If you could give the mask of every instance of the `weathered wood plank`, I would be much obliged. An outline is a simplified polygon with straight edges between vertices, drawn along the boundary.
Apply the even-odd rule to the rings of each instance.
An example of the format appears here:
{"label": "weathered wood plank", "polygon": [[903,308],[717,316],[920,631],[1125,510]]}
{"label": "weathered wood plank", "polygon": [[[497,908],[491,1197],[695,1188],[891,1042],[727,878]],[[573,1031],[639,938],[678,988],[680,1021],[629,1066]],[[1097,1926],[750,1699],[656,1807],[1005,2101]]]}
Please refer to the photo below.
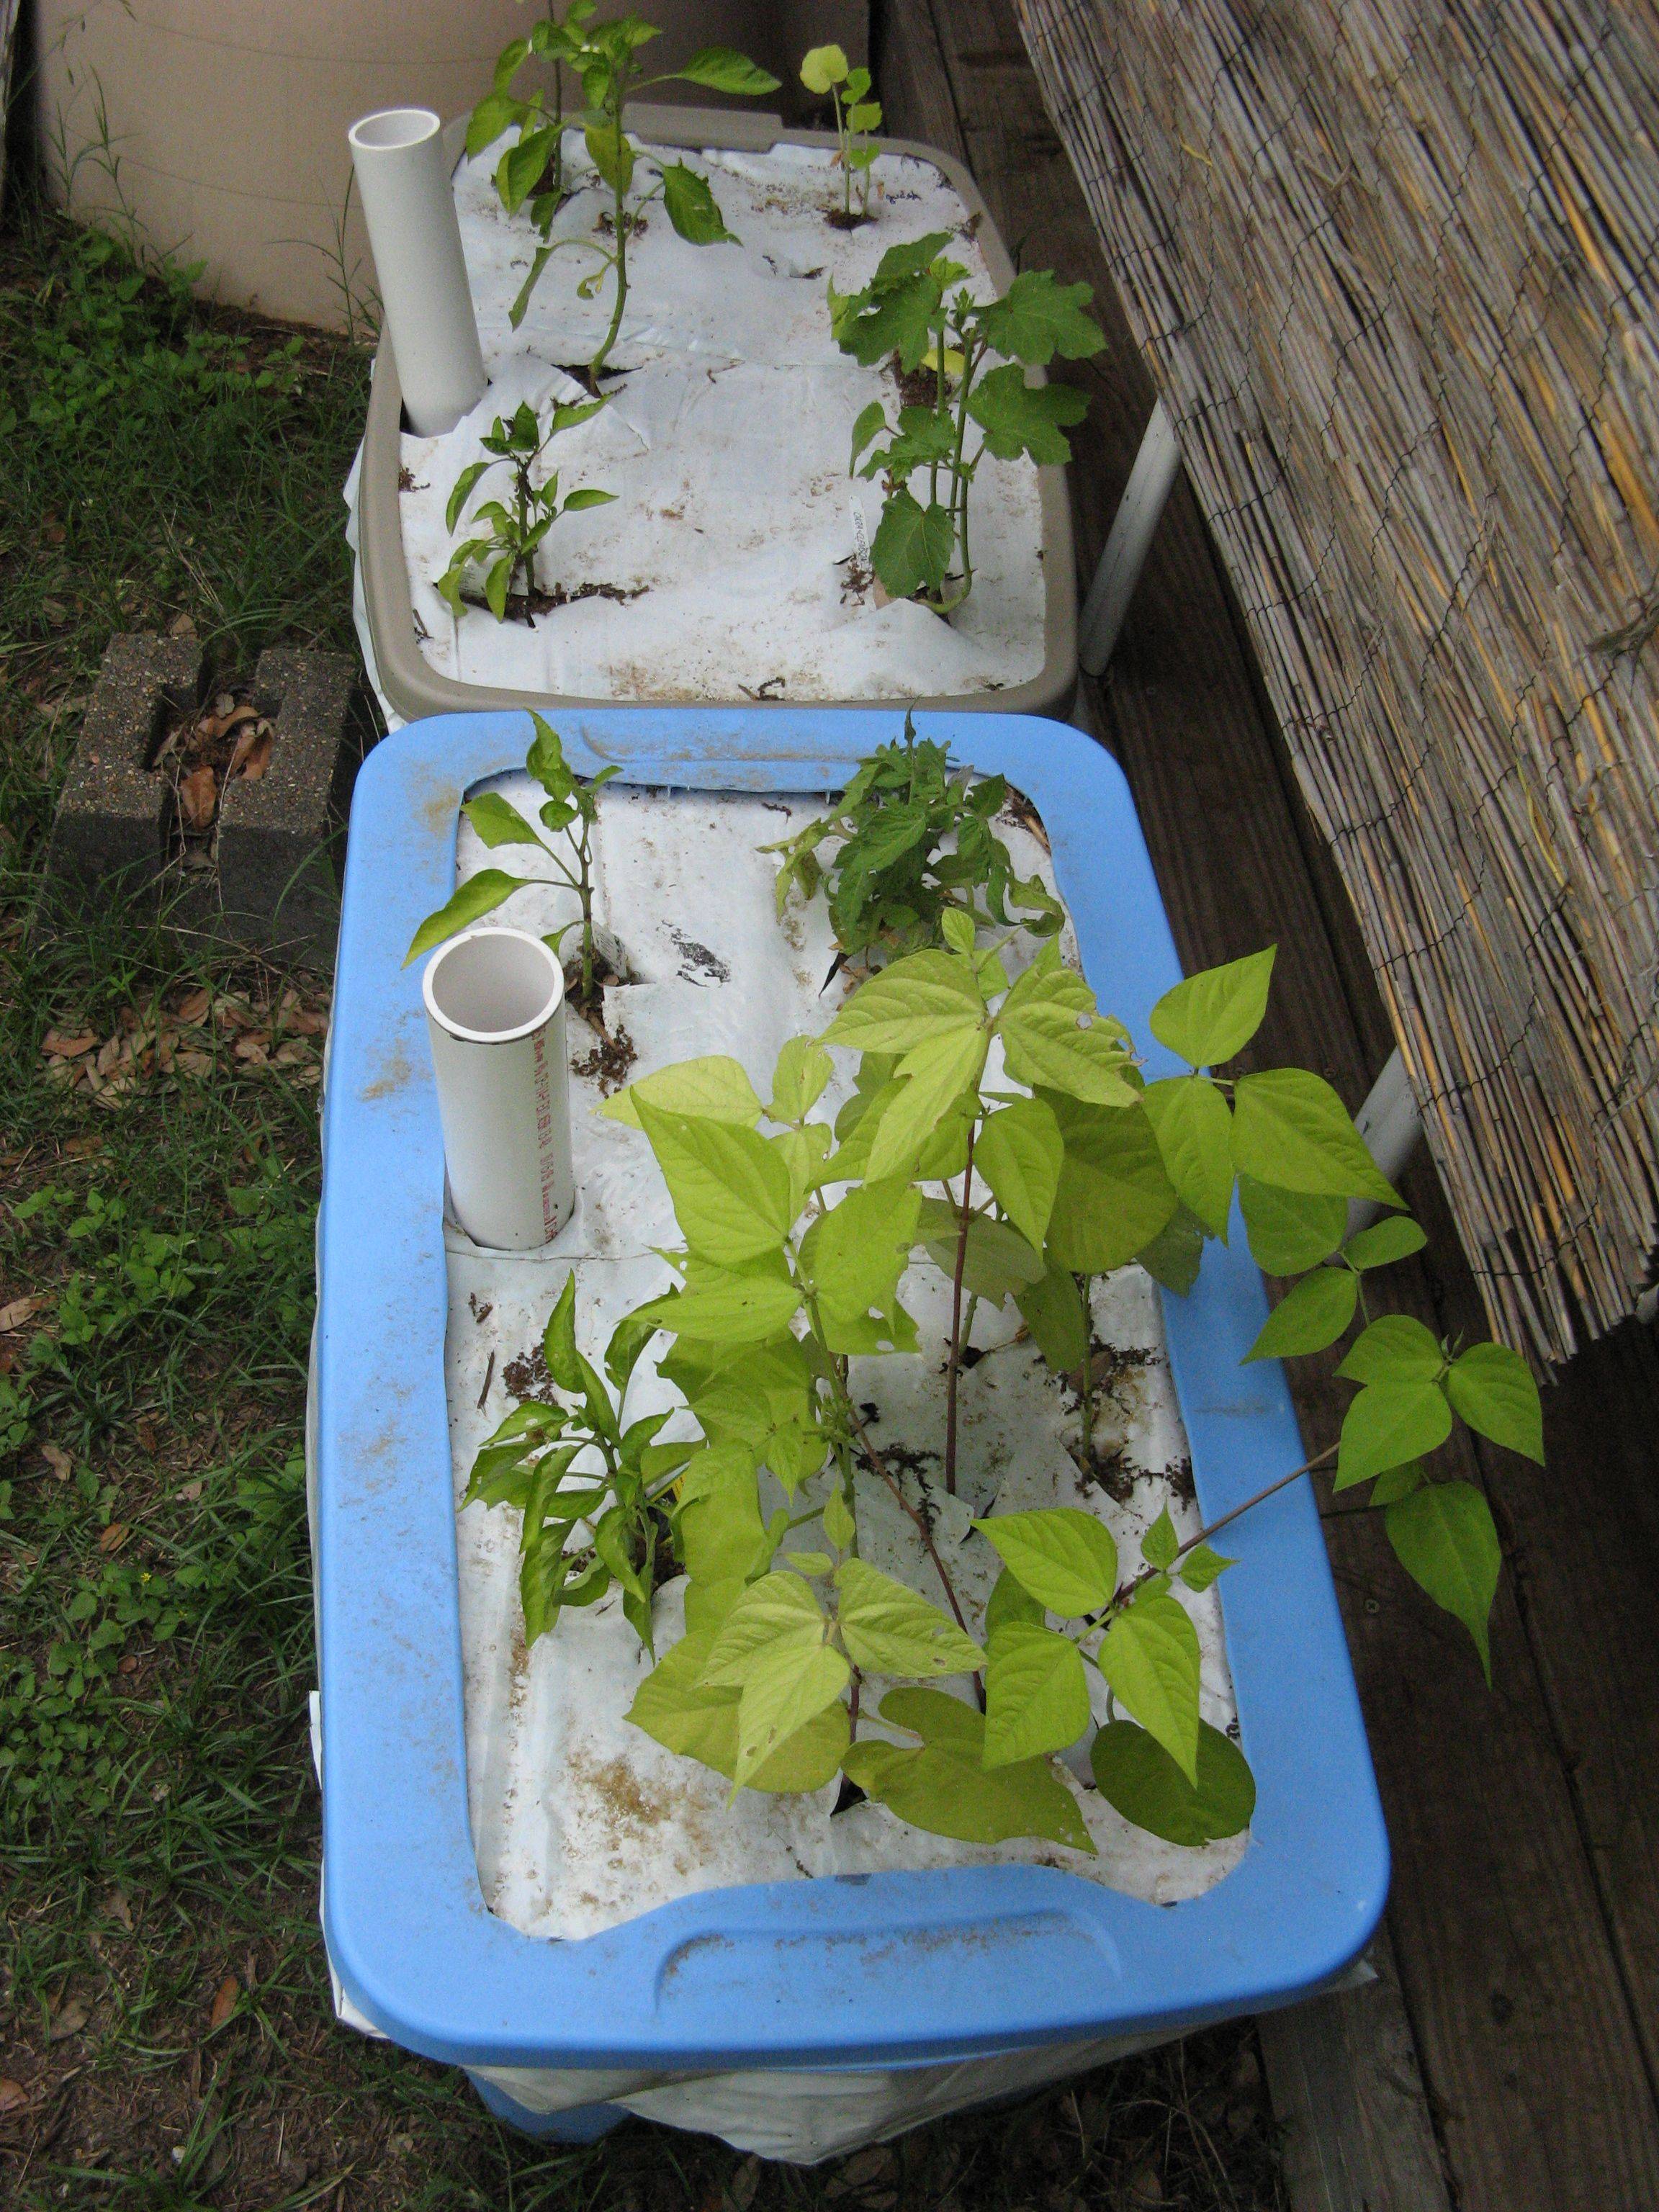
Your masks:
{"label": "weathered wood plank", "polygon": [[1286,2185],[1295,2212],[1449,2212],[1449,2201],[1425,2091],[1401,1996],[1392,1943],[1383,1929],[1367,1954],[1377,1978],[1373,1983],[1261,2017],[1258,2023],[1273,2107],[1282,2130],[1281,2147]]}
{"label": "weathered wood plank", "polygon": [[[1553,1611],[1542,1674],[1510,1579],[1493,1626],[1498,1694],[1489,1698],[1463,1633],[1402,1582],[1373,1516],[1343,1511],[1329,1535],[1396,1856],[1393,1920],[1404,1995],[1464,2212],[1525,2212],[1659,2203],[1659,2126],[1625,1984],[1653,1958],[1649,1820],[1632,1808],[1631,1775],[1596,1747],[1602,1723],[1576,1689],[1575,1644]],[[1196,966],[1278,941],[1280,987],[1263,1052],[1317,1066],[1357,1105],[1387,1049],[1388,1030],[1352,916],[1263,715],[1200,518],[1183,486],[1170,501],[1101,707],[1104,729],[1128,771],[1183,957]],[[1020,65],[1012,0],[952,0],[947,8],[895,0],[885,21],[910,54],[937,44],[962,136],[994,216],[1024,256],[1095,284],[1115,343],[1079,378],[1097,399],[1073,470],[1081,550],[1091,562],[1128,468],[1148,396],[1144,368],[1122,343],[1123,330],[1074,181],[1054,160],[1034,82]],[[1397,1303],[1437,1326],[1474,1297],[1432,1177],[1419,1169],[1408,1189],[1432,1237],[1425,1264],[1395,1271]],[[1305,1362],[1297,1402],[1310,1442],[1333,1435],[1344,1393]],[[1581,1826],[1603,1871],[1643,1893],[1614,1955]],[[1528,1546],[1555,1543],[1547,1524],[1522,1547],[1520,1593],[1534,1619],[1556,1578],[1527,1573]],[[1613,1776],[1590,1807],[1583,1778],[1570,1786],[1560,1748],[1571,1737],[1591,1778]],[[895,107],[893,85],[884,85],[892,128],[927,134]],[[1466,1449],[1456,1471],[1481,1480],[1481,1462]],[[1497,1471],[1500,1510],[1512,1483],[1513,1462]],[[1543,1490],[1564,1480],[1559,1456]],[[1648,1693],[1638,1669],[1630,1702]]]}

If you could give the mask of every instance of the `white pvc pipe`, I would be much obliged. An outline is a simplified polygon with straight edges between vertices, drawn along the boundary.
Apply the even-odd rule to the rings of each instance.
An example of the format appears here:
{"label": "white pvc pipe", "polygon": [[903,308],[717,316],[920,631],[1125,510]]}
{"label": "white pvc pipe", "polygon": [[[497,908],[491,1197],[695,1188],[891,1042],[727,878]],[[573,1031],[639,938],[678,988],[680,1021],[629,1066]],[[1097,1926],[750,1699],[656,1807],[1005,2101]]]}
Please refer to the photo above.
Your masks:
{"label": "white pvc pipe", "polygon": [[360,118],[348,132],[383,311],[410,424],[417,435],[435,436],[451,429],[484,392],[485,375],[438,114],[424,108],[380,111]]}
{"label": "white pvc pipe", "polygon": [[435,953],[423,973],[422,989],[433,1052],[451,1200],[456,1220],[475,1243],[500,1249],[529,1250],[550,1242],[570,1217],[574,1206],[563,976],[558,961],[542,939],[513,928],[478,928],[458,934]]}

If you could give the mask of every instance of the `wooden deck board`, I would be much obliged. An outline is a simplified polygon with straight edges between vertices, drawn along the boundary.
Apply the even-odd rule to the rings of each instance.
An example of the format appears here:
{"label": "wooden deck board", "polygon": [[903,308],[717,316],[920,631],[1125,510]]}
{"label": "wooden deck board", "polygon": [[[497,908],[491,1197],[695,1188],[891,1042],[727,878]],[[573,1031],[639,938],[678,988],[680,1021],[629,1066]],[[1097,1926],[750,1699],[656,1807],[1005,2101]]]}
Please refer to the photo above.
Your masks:
{"label": "wooden deck board", "polygon": [[[1390,1919],[1403,1994],[1456,2202],[1464,2212],[1603,2212],[1659,2205],[1659,2130],[1651,2081],[1659,2039],[1659,1364],[1650,1336],[1628,1331],[1583,1360],[1550,1396],[1548,1473],[1463,1446],[1459,1472],[1489,1484],[1512,1554],[1493,1628],[1497,1693],[1487,1693],[1466,1636],[1403,1580],[1371,1515],[1341,1510],[1328,1532],[1396,1859]],[[1183,959],[1197,967],[1278,942],[1276,1007],[1262,1041],[1265,1055],[1316,1066],[1357,1105],[1390,1045],[1387,1024],[1344,894],[1304,810],[1255,683],[1201,520],[1183,483],[1172,499],[1098,708],[1101,729],[1128,774]],[[1150,384],[1116,305],[1083,202],[1024,62],[1012,0],[889,0],[879,58],[890,128],[964,150],[1017,260],[1094,283],[1111,342],[1100,360],[1061,372],[1091,392],[1091,421],[1074,440],[1073,495],[1085,576],[1108,526],[1150,403]],[[1390,1299],[1437,1328],[1480,1328],[1475,1294],[1431,1170],[1419,1162],[1407,1190],[1431,1237],[1422,1261],[1391,1271]],[[1309,1361],[1291,1378],[1310,1445],[1332,1437],[1346,1392]],[[1376,2068],[1356,2086],[1358,2136],[1390,2124],[1374,2099]]]}

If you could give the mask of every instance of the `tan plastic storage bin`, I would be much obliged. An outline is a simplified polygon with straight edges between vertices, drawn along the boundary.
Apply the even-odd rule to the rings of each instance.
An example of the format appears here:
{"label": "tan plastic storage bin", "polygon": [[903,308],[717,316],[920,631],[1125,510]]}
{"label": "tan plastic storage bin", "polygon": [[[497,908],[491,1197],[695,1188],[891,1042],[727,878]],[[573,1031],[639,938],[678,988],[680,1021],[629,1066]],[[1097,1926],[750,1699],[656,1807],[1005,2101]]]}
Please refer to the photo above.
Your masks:
{"label": "tan plastic storage bin", "polygon": [[[488,87],[495,54],[543,11],[524,0],[36,0],[39,128],[58,189],[83,214],[121,206],[153,246],[204,264],[200,289],[210,296],[298,320],[343,327],[348,283],[359,301],[372,293],[372,269],[360,222],[347,216],[349,125],[374,107],[419,104],[450,118],[468,110]],[[792,112],[799,58],[810,46],[835,39],[856,58],[867,45],[867,0],[639,0],[639,11],[665,31],[651,50],[666,68],[709,42],[736,45],[784,81],[770,104]],[[709,106],[708,92],[684,87],[691,105]]]}

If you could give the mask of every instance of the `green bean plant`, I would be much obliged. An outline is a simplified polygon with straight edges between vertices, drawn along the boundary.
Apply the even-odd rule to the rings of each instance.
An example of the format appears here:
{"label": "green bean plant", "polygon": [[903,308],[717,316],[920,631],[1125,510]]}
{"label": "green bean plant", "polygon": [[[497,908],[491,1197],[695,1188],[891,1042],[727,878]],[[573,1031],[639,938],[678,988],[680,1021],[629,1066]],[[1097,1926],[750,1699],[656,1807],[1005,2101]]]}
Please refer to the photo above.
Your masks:
{"label": "green bean plant", "polygon": [[[867,287],[849,295],[828,288],[832,331],[840,349],[869,368],[896,356],[902,372],[932,369],[932,404],[902,405],[895,428],[882,399],[871,400],[854,423],[849,471],[884,479],[886,496],[871,551],[875,574],[892,599],[919,597],[935,612],[946,616],[968,599],[975,581],[969,521],[971,488],[983,455],[1057,465],[1071,458],[1065,428],[1082,421],[1088,403],[1066,385],[1027,383],[1026,368],[1046,368],[1054,358],[1088,358],[1102,349],[1105,334],[1085,311],[1093,299],[1090,285],[1059,285],[1050,271],[1024,271],[999,301],[977,301],[965,283],[969,270],[945,253],[950,234],[936,232],[888,250]],[[925,477],[924,496],[911,488]],[[978,441],[969,452],[970,425]]]}
{"label": "green bean plant", "polygon": [[[1541,1458],[1540,1402],[1525,1363],[1499,1346],[1446,1344],[1410,1318],[1368,1311],[1371,1273],[1421,1241],[1332,1089],[1297,1067],[1216,1074],[1249,1043],[1267,1010],[1272,949],[1180,983],[1152,1012],[1152,1032],[1190,1072],[1147,1082],[1126,1033],[1048,940],[1016,978],[961,908],[945,910],[945,945],[904,955],[854,990],[823,1033],[786,1044],[763,1103],[735,1060],[704,1057],[642,1078],[601,1109],[641,1130],[663,1176],[684,1240],[674,1286],[629,1317],[672,1340],[658,1369],[684,1395],[701,1432],[665,1507],[688,1581],[686,1630],[640,1687],[629,1718],[659,1741],[721,1771],[736,1789],[814,1790],[836,1772],[917,1827],[981,1843],[1023,1835],[1093,1848],[1054,1755],[1086,1738],[1096,1784],[1128,1820],[1186,1845],[1236,1832],[1250,1820],[1255,1786],[1239,1747],[1200,1717],[1199,1638],[1182,1595],[1206,1588],[1232,1564],[1212,1540],[1265,1498],[1332,1463],[1339,1491],[1365,1486],[1406,1571],[1468,1629],[1485,1667],[1499,1546],[1483,1493],[1427,1463],[1459,1418],[1498,1445]],[[1088,1281],[1140,1258],[1178,1273],[1184,1249],[1228,1231],[1237,1200],[1255,1256],[1301,1279],[1264,1328],[1250,1357],[1325,1349],[1358,1321],[1339,1373],[1358,1386],[1334,1441],[1183,1540],[1163,1513],[1127,1573],[1104,1522],[1070,1506],[992,1515],[971,1524],[1000,1567],[982,1616],[962,1600],[936,1534],[937,1492],[906,1484],[872,1440],[848,1362],[878,1354],[942,1364],[942,1488],[956,1488],[965,1300],[1017,1308],[1049,1365],[1067,1376],[1089,1360]],[[881,1572],[860,1556],[860,1513],[879,1489],[910,1519],[927,1562],[927,1592]],[[951,1321],[942,1346],[923,1340],[899,1289],[913,1255],[948,1278]],[[854,1091],[833,1120],[817,1113],[841,1052],[854,1055]],[[1391,1209],[1376,1229],[1346,1237],[1346,1207],[1357,1197]],[[1108,1722],[1095,1725],[1090,1675],[1103,1680]]]}
{"label": "green bean plant", "polygon": [[521,402],[510,418],[497,416],[482,441],[487,457],[464,468],[453,487],[447,507],[446,526],[453,535],[470,496],[485,473],[505,463],[511,471],[512,484],[506,501],[493,498],[478,506],[471,520],[476,533],[456,548],[436,587],[459,617],[463,602],[462,584],[474,563],[484,568],[484,600],[498,621],[507,619],[515,582],[520,581],[526,622],[531,620],[535,555],[558,517],[615,501],[616,494],[582,487],[560,495],[560,475],[556,470],[539,485],[532,481],[535,466],[554,437],[597,415],[605,402],[595,400],[575,404],[556,403],[545,431],[528,402]]}
{"label": "green bean plant", "polygon": [[648,1650],[653,1648],[652,1599],[659,1557],[668,1531],[662,1502],[695,1446],[658,1445],[654,1439],[670,1415],[663,1411],[623,1425],[629,1382],[652,1329],[629,1316],[612,1331],[605,1356],[603,1378],[577,1347],[575,1334],[575,1277],[568,1277],[546,1326],[542,1351],[556,1397],[523,1399],[476,1455],[463,1504],[510,1505],[521,1514],[520,1593],[527,1646],[551,1629],[562,1608],[589,1606],[618,1586],[625,1615]]}
{"label": "green bean plant", "polygon": [[886,744],[861,763],[833,812],[808,823],[791,837],[761,849],[784,854],[775,888],[780,917],[793,892],[809,901],[823,885],[836,944],[843,958],[876,962],[944,943],[943,919],[947,910],[967,914],[981,927],[1008,927],[1015,919],[1034,937],[1053,936],[1060,928],[1064,911],[1039,877],[1018,878],[1006,846],[990,827],[1008,800],[1008,787],[1003,776],[975,778],[965,769],[953,768],[947,746],[916,738],[913,716],[907,714],[902,741]]}
{"label": "green bean plant", "polygon": [[[880,105],[868,98],[872,82],[868,69],[851,66],[842,47],[831,44],[809,50],[800,64],[799,77],[805,88],[821,99],[826,95],[832,99],[837,141],[837,161],[842,178],[842,209],[830,211],[830,221],[838,228],[851,229],[870,220],[870,172],[876,158],[867,134],[880,128],[882,115]],[[859,183],[859,207],[854,208],[854,177]]]}
{"label": "green bean plant", "polygon": [[[495,175],[498,198],[509,216],[526,204],[541,240],[508,319],[516,329],[552,253],[572,247],[598,255],[599,263],[576,288],[582,299],[594,298],[608,275],[614,279],[613,313],[606,333],[587,367],[593,390],[621,329],[629,287],[628,255],[630,239],[642,228],[646,207],[659,198],[676,234],[695,246],[732,241],[706,179],[683,162],[649,161],[657,176],[649,188],[630,198],[640,155],[625,134],[623,109],[628,99],[658,84],[678,81],[739,96],[759,97],[777,88],[780,81],[730,47],[705,46],[680,69],[646,78],[639,76],[638,52],[660,32],[632,11],[607,22],[595,22],[596,0],[573,0],[561,19],[550,10],[526,36],[511,40],[498,58],[492,89],[474,110],[468,126],[467,151],[477,156],[512,130],[518,134],[501,155]],[[563,138],[568,127],[580,127],[598,179],[611,195],[611,244],[550,235],[560,206],[573,195],[564,163]],[[551,106],[538,90],[521,98],[513,89],[520,71],[532,58],[555,65]],[[583,106],[568,118],[563,106],[562,72],[567,69],[581,83]]]}
{"label": "green bean plant", "polygon": [[[499,793],[487,790],[465,801],[460,811],[488,848],[532,846],[550,859],[561,881],[578,896],[579,915],[544,939],[557,957],[571,929],[580,929],[580,1007],[597,1025],[597,952],[592,915],[594,890],[592,837],[598,821],[599,788],[622,772],[613,764],[585,781],[568,765],[559,736],[539,714],[531,711],[534,732],[526,767],[548,796],[538,811],[539,823],[557,842],[551,843]],[[423,920],[413,936],[404,965],[474,923],[536,880],[495,868],[483,868],[464,880],[444,906]]]}

